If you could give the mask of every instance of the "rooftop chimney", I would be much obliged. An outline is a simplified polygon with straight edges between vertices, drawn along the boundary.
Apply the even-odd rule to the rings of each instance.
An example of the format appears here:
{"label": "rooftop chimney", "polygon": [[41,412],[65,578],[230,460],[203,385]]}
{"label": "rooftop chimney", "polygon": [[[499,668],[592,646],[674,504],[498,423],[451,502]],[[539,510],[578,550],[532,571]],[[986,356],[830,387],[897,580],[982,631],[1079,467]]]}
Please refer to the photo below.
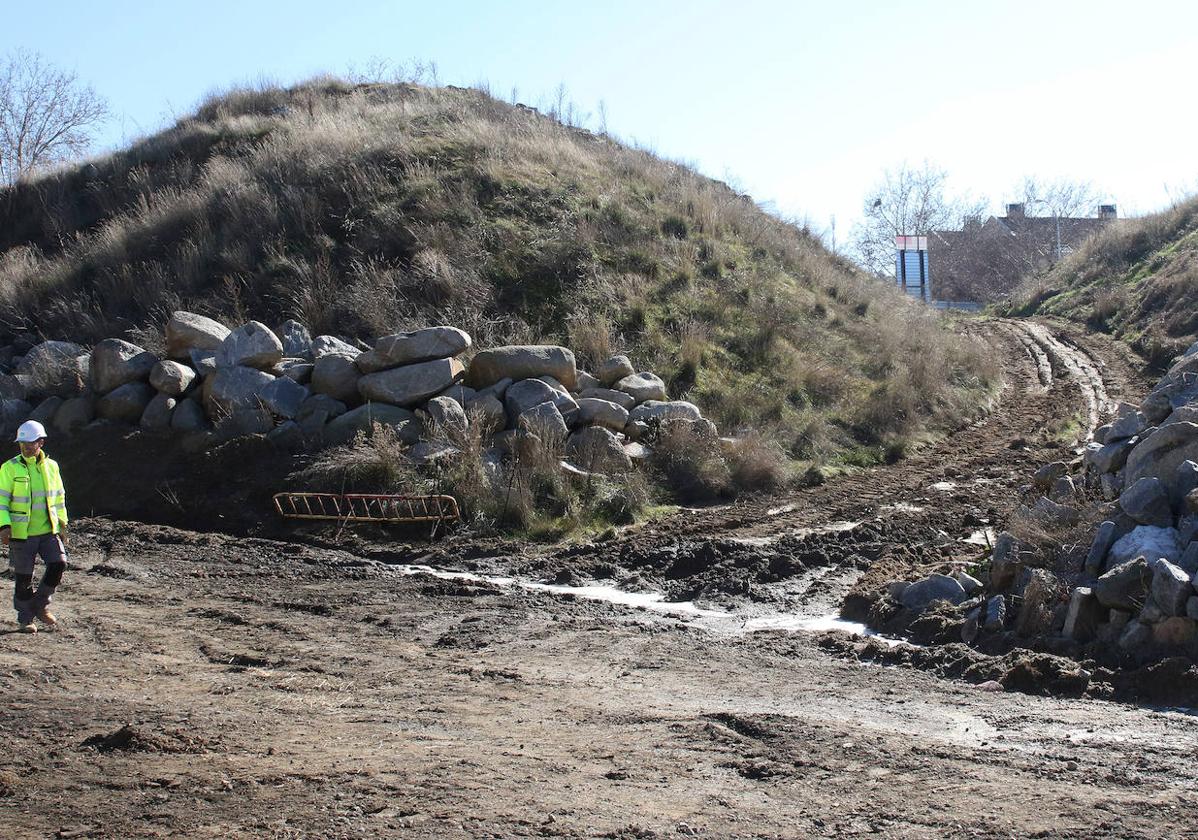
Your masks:
{"label": "rooftop chimney", "polygon": [[1012,203],[1007,205],[1007,218],[1012,219],[1021,219],[1025,217],[1025,205],[1022,203]]}
{"label": "rooftop chimney", "polygon": [[1106,221],[1117,219],[1117,206],[1114,204],[1104,204],[1099,206],[1099,219]]}

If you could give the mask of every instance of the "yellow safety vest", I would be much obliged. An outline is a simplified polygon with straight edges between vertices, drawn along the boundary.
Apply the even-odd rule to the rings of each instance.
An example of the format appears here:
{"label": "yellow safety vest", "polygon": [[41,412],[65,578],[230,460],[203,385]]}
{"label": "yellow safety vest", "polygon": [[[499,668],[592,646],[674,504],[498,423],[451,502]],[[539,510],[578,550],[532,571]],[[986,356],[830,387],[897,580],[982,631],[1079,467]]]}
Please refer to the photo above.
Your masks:
{"label": "yellow safety vest", "polygon": [[40,451],[32,468],[20,455],[5,461],[0,469],[0,528],[11,526],[13,539],[24,539],[46,533],[58,533],[66,527],[68,520],[65,502],[65,492],[58,464]]}

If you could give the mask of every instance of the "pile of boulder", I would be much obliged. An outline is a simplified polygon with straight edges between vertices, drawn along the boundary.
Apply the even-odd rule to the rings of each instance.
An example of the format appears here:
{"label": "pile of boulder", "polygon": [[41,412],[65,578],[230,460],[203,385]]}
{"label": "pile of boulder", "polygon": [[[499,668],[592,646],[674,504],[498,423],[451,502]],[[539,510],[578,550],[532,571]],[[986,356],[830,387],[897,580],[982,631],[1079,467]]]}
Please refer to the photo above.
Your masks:
{"label": "pile of boulder", "polygon": [[370,345],[324,334],[313,338],[302,324],[289,320],[274,330],[255,320],[233,329],[202,315],[178,310],[165,324],[165,358],[122,339],[105,339],[89,349],[67,341],[19,342],[0,348],[0,429],[6,434],[26,419],[37,419],[64,436],[98,424],[124,424],[155,433],[178,435],[192,445],[205,446],[246,435],[263,435],[278,446],[297,452],[346,443],[378,424],[392,428],[417,463],[435,462],[463,444],[472,426],[499,456],[518,454],[534,436],[565,452],[577,470],[596,472],[617,472],[648,456],[647,439],[654,426],[671,419],[711,425],[693,403],[668,400],[663,379],[651,372],[638,372],[625,355],[612,356],[592,373],[578,368],[571,349],[546,345],[505,346],[483,350],[464,360],[473,347],[470,335],[454,326],[439,326],[381,337]]}
{"label": "pile of boulder", "polygon": [[1037,470],[1019,514],[1048,533],[1078,532],[1088,522],[1098,522],[1086,553],[1076,552],[1072,567],[1045,568],[1044,554],[1007,533],[997,535],[988,567],[976,578],[966,574],[932,576],[913,583],[892,582],[889,598],[911,613],[950,606],[963,617],[960,634],[969,643],[989,633],[1034,637],[1069,648],[1139,660],[1182,654],[1198,659],[1198,342],[1176,361],[1150,394],[1137,405],[1120,404],[1113,420],[1097,429],[1081,456],[1072,462],[1056,461]]}

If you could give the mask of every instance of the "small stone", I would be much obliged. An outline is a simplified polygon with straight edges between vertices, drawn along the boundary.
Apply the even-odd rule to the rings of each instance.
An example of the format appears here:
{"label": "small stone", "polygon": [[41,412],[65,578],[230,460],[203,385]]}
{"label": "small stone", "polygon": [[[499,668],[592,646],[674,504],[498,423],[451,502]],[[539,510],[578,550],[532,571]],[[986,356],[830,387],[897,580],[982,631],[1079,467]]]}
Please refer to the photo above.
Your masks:
{"label": "small stone", "polygon": [[1078,587],[1072,591],[1062,635],[1083,643],[1092,640],[1097,634],[1098,625],[1106,618],[1108,610],[1099,603],[1090,587]]}
{"label": "small stone", "polygon": [[903,606],[909,609],[919,611],[924,609],[933,602],[939,600],[945,600],[955,605],[961,603],[967,599],[966,592],[959,582],[953,578],[942,574],[933,575],[911,584],[904,591],[900,599]]}
{"label": "small stone", "polygon": [[627,355],[615,355],[610,357],[598,367],[595,373],[597,379],[605,386],[610,387],[618,381],[635,373],[635,369]]}
{"label": "small stone", "polygon": [[197,375],[192,368],[177,361],[163,360],[156,363],[151,370],[149,379],[152,386],[159,391],[169,396],[179,396],[186,392],[195,380]]}
{"label": "small stone", "polygon": [[982,591],[984,587],[980,581],[963,570],[957,572],[955,577],[969,597],[973,597]]}
{"label": "small stone", "polygon": [[1096,576],[1102,573],[1105,559],[1115,540],[1117,524],[1113,521],[1107,520],[1101,524],[1095,536],[1084,563],[1084,570],[1088,575]]}
{"label": "small stone", "polygon": [[1143,604],[1152,580],[1152,574],[1144,557],[1138,557],[1112,568],[1096,580],[1092,588],[1094,594],[1103,605],[1110,608],[1122,609],[1134,612]]}
{"label": "small stone", "polygon": [[626,393],[635,398],[638,404],[651,400],[664,402],[668,400],[664,381],[654,373],[644,372],[623,377],[615,383],[615,389]]}
{"label": "small stone", "polygon": [[1039,468],[1033,476],[1033,486],[1043,492],[1049,490],[1057,480],[1067,475],[1068,471],[1068,465],[1062,461],[1057,461],[1045,465]]}

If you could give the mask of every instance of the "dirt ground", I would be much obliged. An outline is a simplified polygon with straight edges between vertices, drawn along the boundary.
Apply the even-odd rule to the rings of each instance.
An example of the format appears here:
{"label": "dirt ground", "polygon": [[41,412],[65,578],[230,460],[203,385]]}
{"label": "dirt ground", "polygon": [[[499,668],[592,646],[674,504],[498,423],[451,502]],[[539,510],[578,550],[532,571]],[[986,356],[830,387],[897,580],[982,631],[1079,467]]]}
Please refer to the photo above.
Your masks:
{"label": "dirt ground", "polygon": [[[91,517],[76,524],[71,573],[58,598],[59,631],[35,635],[0,634],[0,837],[136,837],[602,837],[1181,837],[1198,829],[1192,791],[1198,779],[1198,722],[1190,711],[1009,692],[849,656],[854,639],[828,626],[847,596],[892,574],[983,556],[976,533],[1001,526],[1034,468],[1071,452],[1057,429],[1076,414],[1084,427],[1106,402],[1143,391],[1145,376],[1119,348],[1062,330],[993,321],[980,327],[1007,361],[1008,386],[989,417],[895,465],[836,478],[823,486],[719,508],[689,510],[590,544],[536,545],[453,536],[432,543],[369,532],[297,534],[293,539],[231,536]],[[682,605],[629,606],[591,598],[599,589],[549,590],[537,580],[575,587],[613,581],[624,592],[659,592]]]}

